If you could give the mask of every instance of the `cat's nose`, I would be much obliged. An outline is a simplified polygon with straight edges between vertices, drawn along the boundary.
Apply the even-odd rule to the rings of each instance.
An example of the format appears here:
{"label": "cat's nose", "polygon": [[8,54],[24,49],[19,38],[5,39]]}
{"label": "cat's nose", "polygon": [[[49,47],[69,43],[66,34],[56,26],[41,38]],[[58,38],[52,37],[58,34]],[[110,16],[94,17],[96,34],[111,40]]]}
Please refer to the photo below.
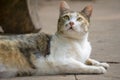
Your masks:
{"label": "cat's nose", "polygon": [[73,26],[74,24],[74,22],[69,22],[70,26]]}

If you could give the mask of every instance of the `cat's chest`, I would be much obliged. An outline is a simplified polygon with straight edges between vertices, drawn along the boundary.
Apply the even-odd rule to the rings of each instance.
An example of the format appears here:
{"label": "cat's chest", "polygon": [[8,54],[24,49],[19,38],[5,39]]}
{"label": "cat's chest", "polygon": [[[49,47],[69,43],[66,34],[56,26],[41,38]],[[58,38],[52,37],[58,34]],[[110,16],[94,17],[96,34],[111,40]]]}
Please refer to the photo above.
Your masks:
{"label": "cat's chest", "polygon": [[83,45],[79,43],[76,43],[76,41],[72,47],[73,50],[71,50],[71,54],[75,55],[75,58],[80,61],[84,63],[89,57],[91,52],[91,47],[89,43],[90,42],[87,42]]}
{"label": "cat's chest", "polygon": [[58,58],[64,58],[62,59],[67,58],[73,58],[82,62],[86,62],[84,61],[89,57],[91,49],[90,45],[88,43],[84,44],[84,45],[83,47],[80,43],[76,42],[72,42],[68,41],[68,42],[58,40],[58,41],[53,42],[51,48],[52,52],[51,50],[52,55],[53,53],[55,57]]}

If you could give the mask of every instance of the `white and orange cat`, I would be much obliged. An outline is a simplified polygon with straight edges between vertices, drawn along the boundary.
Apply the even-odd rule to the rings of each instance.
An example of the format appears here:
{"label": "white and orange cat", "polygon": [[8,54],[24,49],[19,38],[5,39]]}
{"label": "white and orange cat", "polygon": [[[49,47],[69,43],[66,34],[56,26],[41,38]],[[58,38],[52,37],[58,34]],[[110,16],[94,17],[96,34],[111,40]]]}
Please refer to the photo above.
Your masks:
{"label": "white and orange cat", "polygon": [[83,9],[83,10],[79,12],[71,11],[68,5],[64,0],[60,4],[60,13],[58,23],[58,27],[57,32],[53,35],[49,36],[49,35],[43,33],[31,34],[21,35],[5,36],[1,36],[0,39],[0,77],[12,77],[20,75],[20,76],[25,75],[43,75],[58,74],[77,73],[105,73],[107,68],[110,66],[106,63],[101,63],[95,60],[90,58],[91,50],[92,49],[90,44],[88,40],[90,17],[92,13],[92,6],[88,6]]}

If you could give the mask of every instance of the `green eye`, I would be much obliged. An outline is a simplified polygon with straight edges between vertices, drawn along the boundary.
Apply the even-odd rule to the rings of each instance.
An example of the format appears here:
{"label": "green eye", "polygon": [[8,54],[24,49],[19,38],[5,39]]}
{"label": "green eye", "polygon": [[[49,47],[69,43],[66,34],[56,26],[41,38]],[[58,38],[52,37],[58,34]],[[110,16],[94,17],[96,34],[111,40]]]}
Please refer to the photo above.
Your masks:
{"label": "green eye", "polygon": [[69,20],[69,16],[67,15],[66,14],[63,18],[66,20]]}
{"label": "green eye", "polygon": [[84,20],[80,17],[76,19],[78,20],[76,21],[80,21]]}

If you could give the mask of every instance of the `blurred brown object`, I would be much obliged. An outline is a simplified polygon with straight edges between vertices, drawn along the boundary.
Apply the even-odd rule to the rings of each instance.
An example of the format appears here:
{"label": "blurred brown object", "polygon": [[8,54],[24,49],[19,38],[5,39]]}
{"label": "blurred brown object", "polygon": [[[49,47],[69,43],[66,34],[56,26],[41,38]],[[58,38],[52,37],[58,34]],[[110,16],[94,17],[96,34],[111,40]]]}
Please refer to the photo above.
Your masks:
{"label": "blurred brown object", "polygon": [[[4,32],[4,34],[18,34],[31,33],[35,33],[40,31],[41,27],[42,26],[37,27],[35,24],[34,26],[35,22],[35,21],[31,20],[35,18],[32,18],[31,17],[32,14],[33,13],[29,13],[32,11],[28,8],[32,8],[30,7],[31,5],[34,10],[34,5],[36,4],[32,5],[30,1],[33,1],[31,0],[26,1],[28,0],[0,0],[0,25],[2,28]],[[35,17],[36,18],[37,17],[33,16],[32,17]],[[38,21],[37,23],[39,23]]]}

